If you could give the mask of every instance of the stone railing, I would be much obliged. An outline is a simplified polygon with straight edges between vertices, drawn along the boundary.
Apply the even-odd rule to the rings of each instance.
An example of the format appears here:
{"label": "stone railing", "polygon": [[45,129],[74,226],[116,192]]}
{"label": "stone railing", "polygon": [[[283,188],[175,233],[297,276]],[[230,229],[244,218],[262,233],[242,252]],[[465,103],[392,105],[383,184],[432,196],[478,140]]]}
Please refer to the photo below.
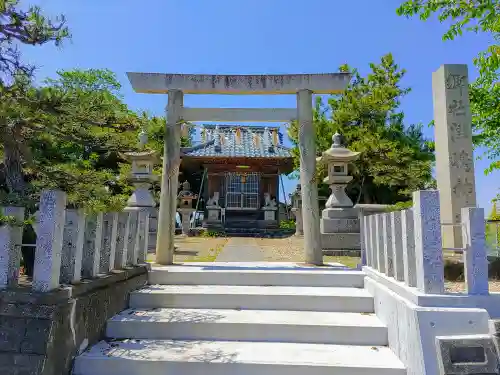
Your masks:
{"label": "stone railing", "polygon": [[[84,279],[92,279],[115,270],[123,269],[128,266],[134,266],[145,263],[149,238],[149,210],[126,209],[122,212],[101,213],[88,216],[82,210],[66,208],[67,198],[65,192],[54,190],[45,190],[41,196],[39,210],[34,228],[37,235],[32,286],[34,292],[48,292],[57,289],[62,285],[77,284]],[[5,225],[0,228],[0,289],[18,286],[23,226]],[[4,207],[4,216],[12,216],[19,220],[24,219],[24,207]]]}
{"label": "stone railing", "polygon": [[[444,294],[444,260],[442,242],[440,218],[439,192],[434,190],[418,191],[413,194],[413,207],[405,210],[387,213],[382,213],[363,217],[362,230],[362,240],[366,258],[366,267],[390,278],[409,287],[415,287],[420,293],[429,294]],[[488,295],[488,265],[484,226],[484,211],[480,208],[469,208],[462,208],[462,230],[464,249],[448,249],[463,251],[464,271],[468,295]]]}

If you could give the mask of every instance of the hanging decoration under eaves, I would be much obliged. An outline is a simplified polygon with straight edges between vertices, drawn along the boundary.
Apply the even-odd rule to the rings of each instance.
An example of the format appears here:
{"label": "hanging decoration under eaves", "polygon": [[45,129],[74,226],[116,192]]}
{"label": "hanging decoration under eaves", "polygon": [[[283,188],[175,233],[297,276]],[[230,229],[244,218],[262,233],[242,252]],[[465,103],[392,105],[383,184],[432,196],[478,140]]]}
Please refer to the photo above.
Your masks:
{"label": "hanging decoration under eaves", "polygon": [[241,129],[239,126],[236,130],[236,142],[238,145],[241,144]]}

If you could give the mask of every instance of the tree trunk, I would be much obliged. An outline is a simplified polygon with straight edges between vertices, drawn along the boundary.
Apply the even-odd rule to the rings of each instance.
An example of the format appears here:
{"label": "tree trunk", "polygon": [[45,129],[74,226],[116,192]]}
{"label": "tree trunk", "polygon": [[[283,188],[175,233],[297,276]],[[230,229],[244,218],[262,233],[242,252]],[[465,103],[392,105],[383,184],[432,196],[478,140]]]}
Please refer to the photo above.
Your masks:
{"label": "tree trunk", "polygon": [[2,137],[4,149],[4,164],[6,185],[9,190],[9,193],[15,193],[21,197],[25,195],[26,187],[22,165],[22,157],[20,149],[17,143],[17,138],[12,130],[7,127],[2,127]]}

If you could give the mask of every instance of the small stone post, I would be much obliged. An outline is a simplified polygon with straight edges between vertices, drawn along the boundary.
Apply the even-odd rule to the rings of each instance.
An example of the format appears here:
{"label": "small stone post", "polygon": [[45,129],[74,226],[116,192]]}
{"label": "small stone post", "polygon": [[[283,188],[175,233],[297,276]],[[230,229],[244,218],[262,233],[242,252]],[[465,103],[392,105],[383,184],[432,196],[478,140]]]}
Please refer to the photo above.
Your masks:
{"label": "small stone post", "polygon": [[137,239],[139,222],[139,211],[133,209],[129,211],[130,218],[128,230],[128,236],[126,240],[126,244],[127,264],[130,265],[136,265],[138,260],[138,252]]}
{"label": "small stone post", "polygon": [[176,205],[177,191],[180,162],[181,120],[183,104],[183,92],[180,90],[168,90],[167,123],[165,129],[162,181],[158,222],[158,231],[156,249],[156,262],[165,265],[172,264],[174,256],[174,244],[176,213]]}
{"label": "small stone post", "polygon": [[64,225],[65,221],[65,213],[67,198],[66,193],[56,190],[46,190],[41,193],[39,215],[39,219],[37,227],[37,235],[34,271],[32,287],[34,291],[41,292],[47,292],[59,287]]}
{"label": "small stone post", "polygon": [[183,181],[181,191],[179,192],[178,199],[178,209],[181,215],[182,219],[182,235],[189,235],[190,219],[191,215],[195,210],[193,207],[193,200],[197,199],[197,195],[192,193],[190,185],[188,181]]}
{"label": "small stone post", "polygon": [[418,290],[427,294],[444,294],[444,266],[442,250],[442,244],[439,203],[439,193],[436,189],[413,192],[413,206],[415,237],[416,280]]}
{"label": "small stone post", "polygon": [[291,210],[292,211],[294,215],[296,220],[295,221],[296,230],[295,235],[297,236],[301,236],[304,234],[303,229],[302,210],[301,189],[301,185],[297,183],[296,190],[291,194],[292,200],[292,206],[293,206]]}
{"label": "small stone post", "polygon": [[62,262],[60,283],[69,284],[81,281],[81,274],[83,257],[83,253],[85,230],[85,215],[82,209],[68,209],[66,212],[66,220],[64,229],[63,240]]}
{"label": "small stone post", "polygon": [[316,157],[315,126],[313,120],[312,91],[304,89],[297,92],[298,120],[299,125],[298,136],[298,144],[300,155],[300,175],[302,202],[302,211],[304,240],[305,262],[310,264],[323,265],[323,258],[319,220],[320,220],[316,174]]}
{"label": "small stone post", "polygon": [[[23,226],[16,226],[4,225],[0,227],[0,289],[17,286],[18,284],[20,264]],[[21,222],[24,220],[24,207],[5,207],[3,211],[3,216],[10,216]]]}
{"label": "small stone post", "polygon": [[467,207],[462,209],[463,231],[463,242],[466,249],[463,256],[464,260],[465,278],[468,294],[475,295],[485,295],[489,294],[488,267],[487,250],[485,236],[484,209]]}
{"label": "small stone post", "polygon": [[82,274],[83,278],[94,278],[98,276],[100,268],[100,264],[103,230],[103,222],[104,220],[103,213],[98,213],[87,218],[85,228],[85,234],[83,255]]}
{"label": "small stone post", "polygon": [[468,88],[468,72],[467,65],[447,64],[441,66],[433,75],[432,81],[433,87],[434,114],[436,149],[436,172],[437,186],[440,193],[441,221],[443,225],[443,247],[448,248],[462,248],[462,236],[460,226],[454,226],[445,224],[461,224],[461,209],[465,207],[476,207],[476,200],[474,166],[470,106]]}
{"label": "small stone post", "polygon": [[123,269],[127,264],[127,249],[129,233],[130,221],[131,220],[129,212],[121,212],[118,217],[117,236],[117,242],[116,249],[115,262],[114,269]]}
{"label": "small stone post", "polygon": [[118,217],[118,213],[114,212],[104,214],[103,219],[103,227],[102,246],[102,250],[100,256],[100,273],[107,273],[111,271],[114,267],[114,262],[116,249],[117,233]]}

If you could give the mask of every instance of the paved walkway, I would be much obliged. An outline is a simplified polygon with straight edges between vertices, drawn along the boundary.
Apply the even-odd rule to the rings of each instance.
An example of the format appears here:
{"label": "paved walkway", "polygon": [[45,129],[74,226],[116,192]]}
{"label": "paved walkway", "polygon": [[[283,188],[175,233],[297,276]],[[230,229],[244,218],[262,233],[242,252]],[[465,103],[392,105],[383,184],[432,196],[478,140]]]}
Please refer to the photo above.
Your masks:
{"label": "paved walkway", "polygon": [[220,253],[215,260],[218,262],[253,262],[264,261],[264,257],[259,246],[257,244],[254,238],[242,237],[231,237]]}

